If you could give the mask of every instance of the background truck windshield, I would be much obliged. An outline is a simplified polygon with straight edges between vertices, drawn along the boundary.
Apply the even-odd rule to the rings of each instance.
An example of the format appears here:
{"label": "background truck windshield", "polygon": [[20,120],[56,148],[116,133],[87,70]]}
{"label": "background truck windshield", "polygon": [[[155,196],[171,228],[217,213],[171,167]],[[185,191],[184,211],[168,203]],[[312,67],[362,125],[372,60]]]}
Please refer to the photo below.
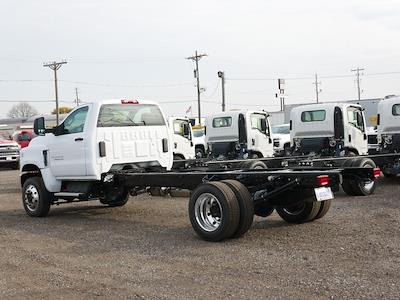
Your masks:
{"label": "background truck windshield", "polygon": [[106,104],[101,107],[98,119],[97,127],[111,127],[134,126],[159,126],[166,125],[162,114],[158,106],[154,105],[144,104]]}

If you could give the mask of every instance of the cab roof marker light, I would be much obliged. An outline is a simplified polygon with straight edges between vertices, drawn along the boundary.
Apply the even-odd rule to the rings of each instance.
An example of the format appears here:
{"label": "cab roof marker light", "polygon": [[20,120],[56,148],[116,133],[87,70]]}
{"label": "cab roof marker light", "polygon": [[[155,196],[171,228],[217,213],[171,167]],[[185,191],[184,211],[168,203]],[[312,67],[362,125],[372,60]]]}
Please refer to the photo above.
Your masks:
{"label": "cab roof marker light", "polygon": [[121,102],[121,104],[138,104],[140,103],[136,100],[122,99]]}

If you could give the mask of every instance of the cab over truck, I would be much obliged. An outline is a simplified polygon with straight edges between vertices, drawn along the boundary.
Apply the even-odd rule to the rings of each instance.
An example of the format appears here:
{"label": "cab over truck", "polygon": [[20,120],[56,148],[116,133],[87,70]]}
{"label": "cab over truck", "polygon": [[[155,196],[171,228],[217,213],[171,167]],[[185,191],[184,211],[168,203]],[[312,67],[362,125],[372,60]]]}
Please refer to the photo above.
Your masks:
{"label": "cab over truck", "polygon": [[206,141],[208,149],[208,157],[212,159],[240,159],[253,158],[272,157],[274,152],[271,127],[267,113],[263,111],[228,111],[209,116],[206,120]]}
{"label": "cab over truck", "polygon": [[[305,166],[335,168],[349,167],[366,168],[376,168],[377,166],[385,172],[390,164],[396,163],[398,165],[400,154],[395,151],[389,151],[385,154],[368,155],[368,144],[365,124],[365,119],[362,107],[358,105],[339,103],[321,103],[323,104],[306,105],[298,106],[291,111],[290,120],[291,149],[293,157],[285,163],[289,166]],[[344,191],[350,195],[369,195],[375,190],[375,182],[362,180],[356,177],[350,178],[343,180],[342,185]],[[307,158],[299,158],[295,155],[307,155]],[[388,127],[381,126],[381,131]],[[386,110],[384,116],[389,115]],[[390,103],[390,111],[392,111],[392,107]],[[384,134],[382,140],[386,140]],[[381,146],[384,148],[385,142]]]}
{"label": "cab over truck", "polygon": [[173,147],[174,160],[182,160],[193,159],[196,157],[195,148],[193,141],[193,133],[190,121],[188,118],[182,117],[171,117],[168,119],[169,125],[172,131]]}
{"label": "cab over truck", "polygon": [[377,153],[382,154],[381,168],[385,177],[396,177],[400,172],[400,163],[399,159],[388,159],[385,154],[393,154],[400,153],[400,97],[391,97],[380,101],[378,105],[377,139],[378,145]]}
{"label": "cab over truck", "polygon": [[[331,169],[321,168],[298,168],[289,169],[277,168],[269,170],[244,168],[223,170],[202,166],[185,169],[172,169],[173,161],[173,142],[172,133],[159,106],[153,102],[133,100],[106,100],[80,106],[74,109],[59,126],[47,130],[42,117],[34,120],[34,130],[38,137],[32,140],[30,146],[21,150],[21,179],[23,207],[28,215],[34,217],[43,217],[47,215],[51,205],[77,201],[98,200],[103,204],[112,207],[123,206],[130,196],[148,192],[149,187],[172,187],[192,190],[188,207],[190,221],[197,234],[202,238],[209,241],[219,241],[229,238],[239,237],[249,229],[252,223],[255,210],[263,206],[273,207],[284,220],[291,223],[304,223],[323,217],[329,209],[331,198],[345,176],[356,176],[366,181],[373,181],[377,172],[372,168]],[[265,120],[266,115],[256,116]],[[260,127],[262,133],[264,125]]]}

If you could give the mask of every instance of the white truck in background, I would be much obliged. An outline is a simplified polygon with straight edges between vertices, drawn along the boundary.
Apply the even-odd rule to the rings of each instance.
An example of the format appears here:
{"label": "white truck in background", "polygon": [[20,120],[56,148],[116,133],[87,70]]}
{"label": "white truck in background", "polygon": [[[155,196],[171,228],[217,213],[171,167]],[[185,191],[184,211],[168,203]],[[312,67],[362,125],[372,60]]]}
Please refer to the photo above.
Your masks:
{"label": "white truck in background", "polygon": [[218,159],[232,159],[255,158],[272,157],[274,153],[272,137],[271,125],[268,117],[268,113],[263,111],[244,111],[238,110],[219,113],[207,117],[206,122],[206,142],[208,150],[208,157]]}
{"label": "white truck in background", "polygon": [[19,144],[11,139],[9,135],[5,132],[0,131],[0,167],[10,167],[15,170],[19,169],[20,152],[20,148]]}
{"label": "white truck in background", "polygon": [[193,127],[192,125],[193,133],[193,140],[195,147],[196,158],[200,159],[206,157],[207,150],[205,134],[205,126],[201,125],[194,125]]}
{"label": "white truck in background", "polygon": [[282,124],[278,125],[272,126],[273,141],[274,151],[274,155],[277,156],[289,156],[290,154],[290,125],[288,124]]}
{"label": "white truck in background", "polygon": [[189,119],[184,117],[169,117],[168,124],[172,131],[173,151],[174,156],[174,160],[181,160],[194,159],[196,156],[195,150],[195,146],[193,140],[194,139],[192,127]]}
{"label": "white truck in background", "polygon": [[354,104],[340,103],[322,103],[320,104],[304,105],[293,108],[290,114],[290,130],[291,150],[294,155],[344,156],[349,156],[364,155],[368,153],[368,144],[366,131],[365,120],[362,107]]}
{"label": "white truck in background", "polygon": [[[378,105],[377,137],[377,141],[379,146],[378,153],[381,154],[400,153],[400,96],[392,97],[380,101]],[[386,177],[394,177],[400,174],[400,160],[395,161],[388,161],[385,165],[381,167],[382,171]]]}

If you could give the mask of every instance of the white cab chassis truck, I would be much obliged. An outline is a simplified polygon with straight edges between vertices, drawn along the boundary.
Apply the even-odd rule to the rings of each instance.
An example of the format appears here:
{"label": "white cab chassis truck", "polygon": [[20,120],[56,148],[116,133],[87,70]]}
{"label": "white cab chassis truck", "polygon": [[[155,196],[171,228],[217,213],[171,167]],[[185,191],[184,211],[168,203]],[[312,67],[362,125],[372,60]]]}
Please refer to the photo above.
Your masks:
{"label": "white cab chassis truck", "polygon": [[23,207],[28,215],[34,217],[43,217],[47,215],[51,205],[78,201],[99,200],[102,204],[112,207],[125,205],[130,196],[148,192],[152,187],[170,187],[188,189],[192,191],[188,207],[191,224],[197,234],[202,238],[209,241],[218,241],[243,235],[251,226],[256,209],[266,206],[274,208],[283,219],[291,223],[304,223],[323,217],[329,209],[333,193],[337,191],[343,177],[356,175],[366,181],[375,179],[373,168],[356,169],[296,168],[291,169],[277,168],[273,170],[254,170],[247,168],[230,168],[229,161],[220,169],[213,168],[206,164],[197,167],[192,165],[186,169],[173,169],[173,139],[162,110],[155,102],[121,99],[101,101],[82,105],[74,109],[61,124],[52,129],[46,129],[43,118],[35,119],[34,130],[38,137],[31,141],[30,146],[21,150],[21,179]]}
{"label": "white cab chassis truck", "polygon": [[191,124],[189,119],[184,117],[169,117],[168,122],[169,122],[169,126],[172,131],[174,160],[182,160],[193,159],[196,157],[195,148],[193,141],[193,132]]}
{"label": "white cab chassis truck", "polygon": [[[392,97],[380,101],[378,105],[377,140],[379,146],[378,151],[379,154],[395,154],[400,153],[400,96]],[[382,171],[386,177],[396,177],[400,172],[400,163],[399,159],[382,159],[381,166]]]}
{"label": "white cab chassis truck", "polygon": [[208,157],[218,159],[234,159],[255,158],[272,157],[274,153],[271,128],[267,112],[261,111],[230,111],[216,114],[207,117],[206,122],[206,141],[208,149]]}
{"label": "white cab chassis truck", "polygon": [[321,103],[323,104],[304,105],[293,108],[290,114],[290,135],[292,152],[296,155],[307,155],[309,154],[323,156],[345,156],[364,155],[368,153],[368,144],[366,131],[365,120],[362,107],[358,105],[338,103]]}

